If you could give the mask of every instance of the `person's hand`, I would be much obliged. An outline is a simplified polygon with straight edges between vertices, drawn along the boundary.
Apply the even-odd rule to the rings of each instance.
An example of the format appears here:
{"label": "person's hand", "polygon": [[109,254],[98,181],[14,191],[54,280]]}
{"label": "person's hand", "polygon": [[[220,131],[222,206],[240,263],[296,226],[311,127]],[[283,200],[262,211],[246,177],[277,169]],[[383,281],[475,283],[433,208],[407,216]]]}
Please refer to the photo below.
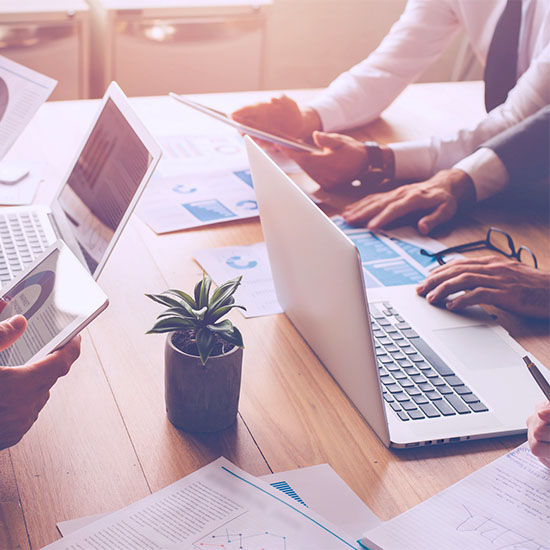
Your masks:
{"label": "person's hand", "polygon": [[450,295],[463,291],[464,293],[446,302],[445,307],[450,310],[458,310],[477,304],[491,304],[518,314],[543,319],[549,318],[550,284],[550,273],[530,267],[517,261],[498,256],[486,256],[478,258],[458,260],[442,266],[433,271],[417,288],[417,292],[428,300],[432,304],[440,304]]}
{"label": "person's hand", "polygon": [[546,466],[550,468],[550,402],[547,401],[539,404],[536,408],[536,411],[527,419],[528,435],[528,440],[532,453]]}
{"label": "person's hand", "polygon": [[366,167],[367,161],[367,151],[363,143],[345,135],[332,133],[314,132],[313,136],[314,142],[322,151],[310,153],[291,151],[287,152],[288,156],[297,162],[303,170],[325,190],[333,190],[343,185],[348,184],[358,177]]}
{"label": "person's hand", "polygon": [[315,109],[307,108],[301,111],[296,102],[284,95],[278,98],[273,98],[268,102],[259,103],[241,108],[233,112],[231,116],[236,122],[284,137],[296,139],[307,139],[311,137],[313,131],[321,128],[321,121]]}
{"label": "person's hand", "polygon": [[372,194],[347,207],[342,214],[345,220],[351,225],[366,224],[369,229],[380,229],[397,220],[413,215],[420,218],[417,223],[417,229],[422,234],[427,234],[440,224],[449,220],[454,216],[460,206],[475,201],[475,189],[471,179],[464,171],[457,169],[450,169],[439,172],[428,180],[399,187],[387,192]]}
{"label": "person's hand", "polygon": [[[49,398],[49,391],[58,378],[67,374],[73,362],[78,358],[80,351],[80,336],[77,336],[61,349],[34,363],[25,366],[9,367],[0,366],[0,450],[15,445],[31,427]],[[24,332],[26,328],[26,321],[23,316],[19,315],[0,323],[0,351],[6,349],[18,339]]]}

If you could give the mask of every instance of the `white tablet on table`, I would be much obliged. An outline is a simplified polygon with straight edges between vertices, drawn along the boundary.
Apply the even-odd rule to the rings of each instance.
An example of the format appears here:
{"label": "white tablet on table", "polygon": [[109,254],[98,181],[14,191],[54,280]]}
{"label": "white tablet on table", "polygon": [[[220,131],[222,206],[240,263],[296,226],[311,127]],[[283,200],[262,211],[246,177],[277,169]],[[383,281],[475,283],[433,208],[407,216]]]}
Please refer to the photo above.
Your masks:
{"label": "white tablet on table", "polygon": [[27,320],[27,328],[21,337],[6,349],[0,352],[0,366],[23,365],[41,358],[67,343],[106,308],[108,304],[108,298],[73,253],[62,241],[58,240],[39,258],[14,280],[1,290],[0,299],[0,322],[21,313]]}

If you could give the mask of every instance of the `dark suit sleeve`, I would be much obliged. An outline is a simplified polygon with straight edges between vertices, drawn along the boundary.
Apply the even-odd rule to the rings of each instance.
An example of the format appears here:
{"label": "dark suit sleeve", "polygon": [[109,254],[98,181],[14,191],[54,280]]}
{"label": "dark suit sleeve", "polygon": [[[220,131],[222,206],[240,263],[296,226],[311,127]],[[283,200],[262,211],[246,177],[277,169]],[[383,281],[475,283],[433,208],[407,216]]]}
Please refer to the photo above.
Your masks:
{"label": "dark suit sleeve", "polygon": [[550,173],[550,106],[545,106],[534,114],[485,142],[482,146],[492,149],[504,164],[508,172],[511,185],[534,183],[549,177]]}

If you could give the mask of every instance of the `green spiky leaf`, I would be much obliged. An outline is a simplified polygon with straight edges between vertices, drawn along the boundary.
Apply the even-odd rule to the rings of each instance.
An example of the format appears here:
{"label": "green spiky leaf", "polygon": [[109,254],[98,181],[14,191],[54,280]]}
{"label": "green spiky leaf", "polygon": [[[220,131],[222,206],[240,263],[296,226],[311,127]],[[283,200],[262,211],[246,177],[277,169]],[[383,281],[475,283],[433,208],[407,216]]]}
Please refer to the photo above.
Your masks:
{"label": "green spiky leaf", "polygon": [[216,341],[214,334],[207,329],[204,328],[197,331],[196,338],[196,342],[197,346],[200,356],[202,364],[204,365],[210,356],[212,352],[215,345]]}
{"label": "green spiky leaf", "polygon": [[226,300],[228,300],[234,294],[241,282],[242,275],[219,286],[213,294],[209,305],[209,309],[214,310],[227,304]]}
{"label": "green spiky leaf", "polygon": [[178,331],[183,330],[194,327],[194,323],[191,320],[178,317],[169,317],[158,320],[154,325],[147,333],[160,333]]}
{"label": "green spiky leaf", "polygon": [[172,294],[176,296],[181,300],[182,300],[189,305],[189,306],[194,309],[198,307],[194,299],[188,294],[182,291],[174,289],[170,289],[166,291],[165,290],[165,294]]}

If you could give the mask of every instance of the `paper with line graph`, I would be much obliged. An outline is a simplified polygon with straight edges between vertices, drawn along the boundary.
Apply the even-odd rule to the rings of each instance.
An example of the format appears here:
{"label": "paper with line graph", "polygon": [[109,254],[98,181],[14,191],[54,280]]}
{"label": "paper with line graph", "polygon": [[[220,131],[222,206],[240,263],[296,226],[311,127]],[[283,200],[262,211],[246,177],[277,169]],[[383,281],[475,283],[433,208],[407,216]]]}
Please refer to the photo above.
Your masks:
{"label": "paper with line graph", "polygon": [[345,550],[360,548],[359,544],[311,510],[264,482],[247,474],[222,457],[210,464],[160,491],[114,513],[107,515],[45,548],[51,549],[84,550],[138,548],[145,550]]}
{"label": "paper with line graph", "polygon": [[412,509],[366,533],[361,542],[372,550],[433,550],[550,550],[550,470],[533,457],[526,443]]}

